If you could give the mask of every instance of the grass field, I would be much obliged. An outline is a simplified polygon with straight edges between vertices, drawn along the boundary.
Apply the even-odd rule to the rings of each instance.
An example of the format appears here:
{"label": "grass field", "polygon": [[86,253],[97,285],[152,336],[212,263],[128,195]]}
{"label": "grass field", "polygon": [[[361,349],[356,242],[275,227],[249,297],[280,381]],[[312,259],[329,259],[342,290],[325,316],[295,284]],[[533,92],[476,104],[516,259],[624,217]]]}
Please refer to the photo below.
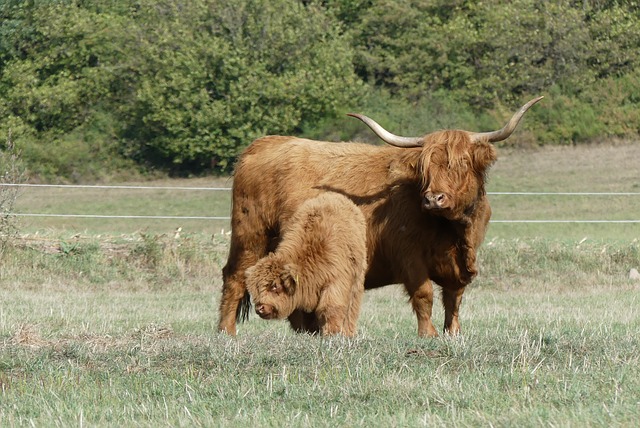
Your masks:
{"label": "grass field", "polygon": [[[593,192],[637,193],[637,195],[616,196],[598,195],[577,196],[563,195],[490,195],[493,211],[493,220],[640,220],[640,173],[637,165],[640,158],[640,144],[618,144],[569,147],[551,147],[540,150],[523,151],[506,148],[499,151],[499,160],[489,173],[488,192]],[[230,191],[181,190],[66,188],[26,188],[21,190],[15,209],[17,213],[138,216],[230,217]],[[26,233],[47,234],[65,232],[69,234],[95,234],[170,233],[179,228],[194,233],[212,234],[229,229],[229,220],[93,218],[20,217],[21,230]],[[494,222],[489,230],[488,238],[501,237],[550,237],[570,240],[591,239],[627,241],[639,237],[638,224],[566,223],[502,223]],[[227,188],[231,186],[231,178],[203,178],[186,180],[164,180],[147,183],[124,183],[133,186],[139,185],[155,187]]]}
{"label": "grass field", "polygon": [[[480,275],[465,294],[461,315],[463,335],[456,338],[418,339],[415,319],[400,286],[366,292],[356,339],[323,338],[292,334],[284,323],[263,321],[254,316],[240,327],[236,339],[216,333],[221,267],[225,261],[229,237],[205,222],[141,224],[120,219],[55,223],[54,219],[29,219],[22,236],[4,249],[0,272],[0,426],[409,426],[636,426],[640,416],[640,281],[628,278],[631,268],[640,269],[640,224],[557,225],[493,224],[479,255]],[[639,145],[552,148],[534,151],[504,150],[490,177],[490,191],[640,191]],[[550,205],[532,198],[503,203],[492,197],[495,218],[546,216],[640,218],[640,200],[629,197],[616,204],[599,198],[581,203],[563,199]],[[97,197],[97,212],[123,208],[125,199],[131,210],[147,207],[143,214],[171,212],[205,215],[222,208],[204,198],[178,201],[176,195],[125,195]],[[78,209],[93,203],[86,192],[81,201],[68,196],[53,198],[46,210]],[[44,210],[43,196],[27,200],[28,190],[22,196],[20,210]],[[166,182],[161,185],[203,185],[203,180]],[[443,310],[436,304],[434,316],[437,327],[443,324]]]}
{"label": "grass field", "polygon": [[[230,217],[230,190],[205,190],[211,188],[229,188],[232,182],[230,178],[211,178],[209,179],[189,179],[159,180],[151,182],[124,183],[123,186],[138,186],[143,188],[124,189],[86,188],[40,188],[36,187],[22,188],[15,207],[16,213],[127,216],[225,217]],[[31,233],[49,234],[50,230],[66,232],[72,234],[129,234],[138,232],[159,233],[172,232],[179,227],[195,233],[213,234],[229,228],[229,221],[225,220],[122,218],[29,217],[20,217],[21,230]],[[172,188],[192,188],[192,190],[170,189]]]}
{"label": "grass field", "polygon": [[[574,147],[559,146],[549,147],[539,150],[521,151],[505,149],[499,151],[499,160],[489,174],[488,192],[537,192],[636,193],[628,196],[593,195],[581,196],[552,195],[548,196],[530,196],[490,195],[494,220],[640,220],[640,169],[638,161],[640,157],[640,143],[630,144],[578,146]],[[541,223],[492,223],[488,237],[526,238],[543,237],[570,240],[592,239],[607,241],[627,241],[640,238],[640,224],[636,223]]]}

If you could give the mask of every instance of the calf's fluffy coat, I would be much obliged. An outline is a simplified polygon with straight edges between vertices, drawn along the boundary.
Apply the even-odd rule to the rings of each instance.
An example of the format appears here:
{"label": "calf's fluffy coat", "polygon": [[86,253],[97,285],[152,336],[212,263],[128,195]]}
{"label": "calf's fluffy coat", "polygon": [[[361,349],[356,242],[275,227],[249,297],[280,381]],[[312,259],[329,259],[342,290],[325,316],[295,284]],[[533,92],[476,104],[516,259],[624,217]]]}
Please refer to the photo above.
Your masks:
{"label": "calf's fluffy coat", "polygon": [[[364,281],[366,269],[366,223],[361,210],[346,197],[336,193],[324,193],[319,196],[308,200],[299,207],[283,232],[281,241],[275,251],[262,258],[245,272],[247,289],[253,298],[257,314],[265,319],[280,319],[289,318],[293,328],[315,332],[320,331],[322,335],[341,334],[352,337],[356,331],[356,324],[364,291]],[[304,314],[314,314],[313,320],[318,324],[310,328]]]}

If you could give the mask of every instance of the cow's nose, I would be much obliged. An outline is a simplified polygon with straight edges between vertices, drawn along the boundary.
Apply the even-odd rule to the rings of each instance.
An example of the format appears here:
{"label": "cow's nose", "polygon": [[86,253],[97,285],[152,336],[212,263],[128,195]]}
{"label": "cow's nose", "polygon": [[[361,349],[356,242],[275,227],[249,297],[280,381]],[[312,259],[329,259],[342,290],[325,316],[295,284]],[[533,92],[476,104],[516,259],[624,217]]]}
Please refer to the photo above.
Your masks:
{"label": "cow's nose", "polygon": [[265,309],[264,306],[265,305],[256,305],[256,309],[255,309],[257,314],[259,315],[264,314]]}
{"label": "cow's nose", "polygon": [[424,209],[434,209],[443,208],[446,204],[447,198],[444,193],[439,193],[435,194],[428,194],[424,196],[423,205]]}

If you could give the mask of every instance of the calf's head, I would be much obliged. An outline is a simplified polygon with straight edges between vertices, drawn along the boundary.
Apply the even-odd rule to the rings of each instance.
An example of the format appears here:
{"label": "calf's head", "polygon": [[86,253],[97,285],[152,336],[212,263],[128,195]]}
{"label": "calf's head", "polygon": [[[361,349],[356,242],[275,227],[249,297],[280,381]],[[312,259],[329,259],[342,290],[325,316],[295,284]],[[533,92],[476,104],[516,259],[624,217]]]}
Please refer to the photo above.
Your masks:
{"label": "calf's head", "polygon": [[457,130],[447,130],[434,132],[420,137],[404,137],[395,135],[387,131],[374,121],[366,116],[357,114],[348,114],[361,120],[368,126],[385,142],[394,146],[413,150],[407,153],[408,162],[415,165],[415,171],[420,185],[421,207],[423,211],[436,214],[452,220],[462,220],[472,212],[475,204],[485,193],[486,172],[497,159],[495,148],[491,143],[504,140],[509,137],[526,111],[544,97],[539,97],[530,101],[514,114],[507,124],[500,130],[480,133]]}
{"label": "calf's head", "polygon": [[296,281],[290,265],[284,264],[275,257],[273,253],[256,262],[256,264],[245,271],[245,282],[248,290],[254,302],[256,312],[262,319],[282,319],[286,318],[296,309],[293,297],[296,286]]}

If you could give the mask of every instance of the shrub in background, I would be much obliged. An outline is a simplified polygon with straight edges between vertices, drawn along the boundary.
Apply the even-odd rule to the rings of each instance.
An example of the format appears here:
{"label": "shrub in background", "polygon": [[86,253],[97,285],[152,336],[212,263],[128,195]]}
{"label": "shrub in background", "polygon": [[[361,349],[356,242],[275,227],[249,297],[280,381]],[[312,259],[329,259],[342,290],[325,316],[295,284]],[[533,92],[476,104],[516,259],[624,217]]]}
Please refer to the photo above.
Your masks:
{"label": "shrub in background", "polygon": [[25,180],[24,170],[21,163],[20,157],[14,146],[10,134],[4,146],[0,148],[0,257],[4,253],[5,245],[14,237],[17,232],[17,220],[13,213],[13,208],[19,192],[19,188],[15,186],[8,186],[10,185],[23,183]]}

